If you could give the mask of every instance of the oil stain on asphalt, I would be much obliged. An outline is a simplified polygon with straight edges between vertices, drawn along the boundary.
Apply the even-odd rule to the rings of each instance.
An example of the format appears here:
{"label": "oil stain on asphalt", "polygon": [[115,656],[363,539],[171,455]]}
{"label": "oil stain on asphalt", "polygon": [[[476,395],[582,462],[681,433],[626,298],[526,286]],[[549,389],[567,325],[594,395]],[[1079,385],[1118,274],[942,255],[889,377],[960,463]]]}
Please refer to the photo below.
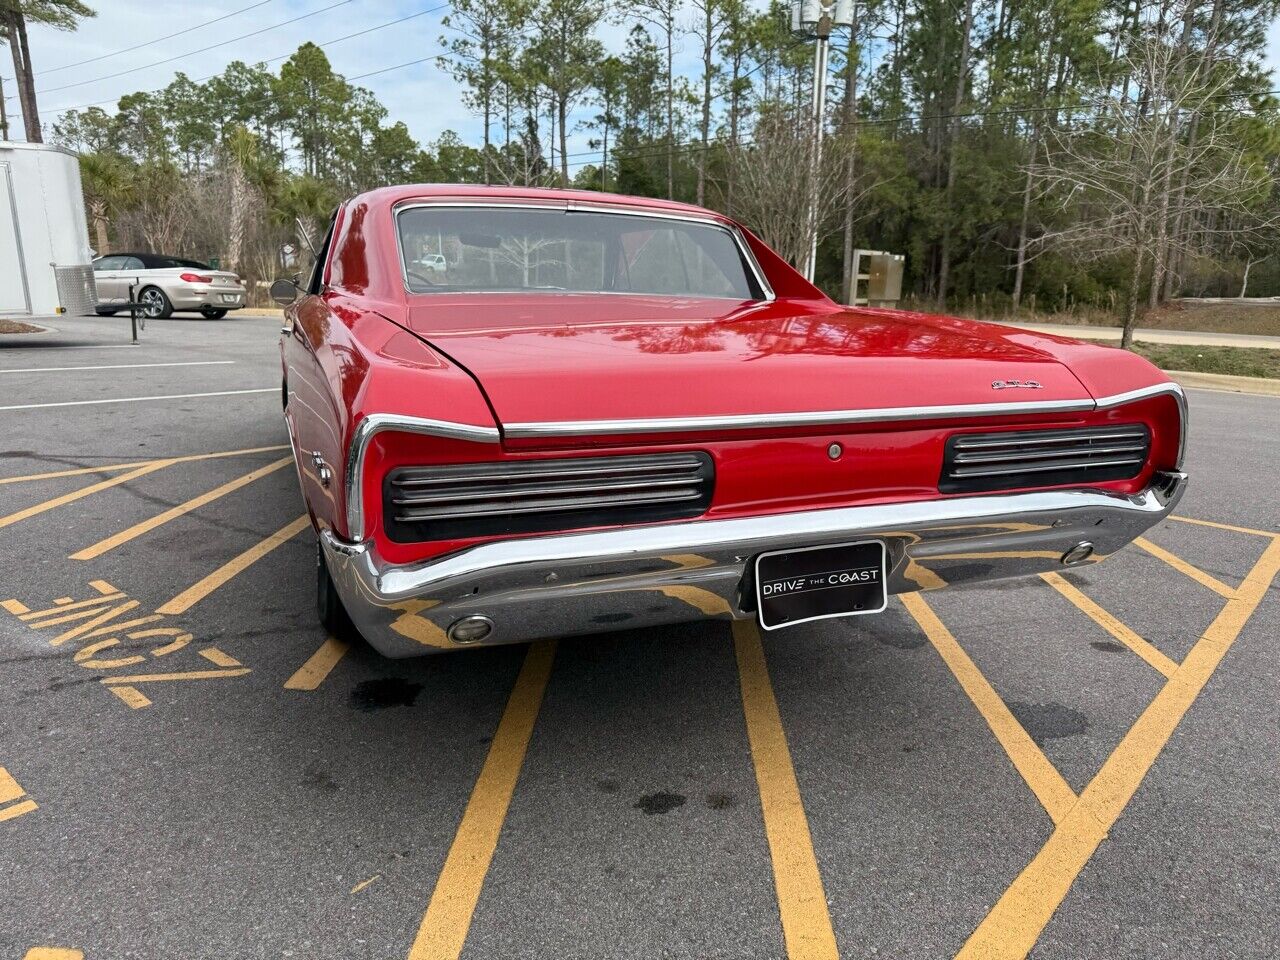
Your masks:
{"label": "oil stain on asphalt", "polygon": [[1042,744],[1047,740],[1063,738],[1081,735],[1088,730],[1088,721],[1085,714],[1059,703],[1029,703],[1009,700],[1008,707],[1027,732],[1037,744]]}
{"label": "oil stain on asphalt", "polygon": [[686,796],[665,791],[661,791],[644,795],[632,806],[641,810],[647,815],[658,815],[665,814],[684,805],[686,801]]}
{"label": "oil stain on asphalt", "polygon": [[410,682],[398,677],[391,677],[364,681],[354,687],[351,694],[351,707],[366,712],[393,707],[413,705],[422,689],[423,684]]}

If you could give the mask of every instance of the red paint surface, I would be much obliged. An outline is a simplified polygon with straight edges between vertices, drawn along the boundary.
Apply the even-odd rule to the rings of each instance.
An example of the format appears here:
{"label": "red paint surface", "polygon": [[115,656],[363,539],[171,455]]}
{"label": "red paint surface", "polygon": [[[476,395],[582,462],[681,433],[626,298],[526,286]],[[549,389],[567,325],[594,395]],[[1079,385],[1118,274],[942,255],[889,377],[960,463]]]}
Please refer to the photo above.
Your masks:
{"label": "red paint surface", "polygon": [[[343,205],[325,269],[326,290],[288,309],[295,330],[281,342],[291,400],[287,414],[296,439],[307,504],[318,525],[346,535],[344,469],[353,429],[369,413],[391,413],[491,427],[520,422],[715,416],[1096,398],[1168,381],[1141,357],[1113,348],[943,316],[842,307],[830,301],[748,233],[747,239],[778,298],[773,302],[582,294],[408,294],[402,285],[392,209],[398,202],[447,198],[591,203],[710,214],[685,205],[584,192],[438,186],[387,188],[362,195]],[[394,466],[556,456],[563,449],[601,453],[699,449],[711,453],[718,473],[710,518],[940,497],[937,486],[945,438],[959,431],[1145,422],[1154,435],[1151,462],[1137,479],[1101,486],[1131,492],[1146,486],[1152,471],[1175,465],[1179,431],[1175,400],[1164,396],[1099,413],[788,429],[768,428],[688,435],[570,438],[481,444],[388,432],[375,439],[365,466],[366,530],[388,561],[405,562],[457,549],[475,541],[395,545],[383,535],[379,521],[381,477]],[[311,468],[314,451],[334,468],[334,481],[323,489]],[[1037,380],[1042,389],[992,390],[992,380]],[[833,440],[846,452],[834,463],[825,452]]]}

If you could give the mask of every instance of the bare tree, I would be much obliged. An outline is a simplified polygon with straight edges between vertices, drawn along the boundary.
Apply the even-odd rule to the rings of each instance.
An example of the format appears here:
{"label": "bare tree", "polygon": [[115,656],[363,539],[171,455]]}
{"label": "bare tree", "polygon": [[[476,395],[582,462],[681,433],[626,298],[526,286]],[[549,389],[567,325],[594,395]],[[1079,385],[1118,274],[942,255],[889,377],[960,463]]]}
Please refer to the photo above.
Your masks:
{"label": "bare tree", "polygon": [[[850,138],[832,138],[822,150],[820,163],[815,163],[811,113],[805,108],[776,108],[767,111],[756,123],[751,143],[729,143],[730,161],[737,172],[736,214],[776,251],[794,265],[802,262],[811,249],[816,231],[820,235],[831,215],[843,210],[857,184],[849,179],[847,153],[851,146]],[[816,196],[819,215],[815,220],[809,217],[810,198]]]}
{"label": "bare tree", "polygon": [[[1158,35],[1134,44],[1125,64],[1146,94],[1143,98],[1109,95],[1096,119],[1082,126],[1051,131],[1043,160],[1032,164],[1032,174],[1068,213],[1065,226],[1036,238],[1036,247],[1066,249],[1085,259],[1123,258],[1127,271],[1122,346],[1131,346],[1144,281],[1152,270],[1155,253],[1163,249],[1192,255],[1192,238],[1169,231],[1169,222],[1196,222],[1195,243],[1207,243],[1230,232],[1263,231],[1276,223],[1275,210],[1259,215],[1258,208],[1271,192],[1272,174],[1252,166],[1233,125],[1237,116],[1225,107],[1224,82],[1183,68],[1180,47]],[[1213,100],[1221,100],[1218,109],[1201,117],[1196,141],[1180,136],[1181,117]],[[1152,282],[1163,280],[1157,267]]]}

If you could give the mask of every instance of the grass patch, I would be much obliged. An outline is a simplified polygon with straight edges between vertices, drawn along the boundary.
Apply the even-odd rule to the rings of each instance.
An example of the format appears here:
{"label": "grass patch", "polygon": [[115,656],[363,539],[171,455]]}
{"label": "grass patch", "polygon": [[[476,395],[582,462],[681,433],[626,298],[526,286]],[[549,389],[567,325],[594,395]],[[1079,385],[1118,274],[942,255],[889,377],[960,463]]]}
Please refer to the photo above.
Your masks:
{"label": "grass patch", "polygon": [[10,320],[0,319],[0,334],[23,334],[40,332],[41,328],[24,323]]}
{"label": "grass patch", "polygon": [[1143,356],[1162,369],[1280,379],[1280,350],[1232,347],[1161,344],[1139,342],[1134,344],[1134,351]]}

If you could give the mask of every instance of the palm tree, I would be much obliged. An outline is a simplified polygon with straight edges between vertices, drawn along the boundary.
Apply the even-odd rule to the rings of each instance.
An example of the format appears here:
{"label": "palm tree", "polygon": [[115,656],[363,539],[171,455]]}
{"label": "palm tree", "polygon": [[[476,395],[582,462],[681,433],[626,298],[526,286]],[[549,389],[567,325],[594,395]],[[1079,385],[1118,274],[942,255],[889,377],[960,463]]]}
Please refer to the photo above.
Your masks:
{"label": "palm tree", "polygon": [[95,232],[97,253],[101,255],[109,252],[108,224],[110,215],[129,201],[133,193],[133,185],[131,172],[122,159],[114,155],[100,152],[81,155],[79,159],[82,185],[87,211]]}

